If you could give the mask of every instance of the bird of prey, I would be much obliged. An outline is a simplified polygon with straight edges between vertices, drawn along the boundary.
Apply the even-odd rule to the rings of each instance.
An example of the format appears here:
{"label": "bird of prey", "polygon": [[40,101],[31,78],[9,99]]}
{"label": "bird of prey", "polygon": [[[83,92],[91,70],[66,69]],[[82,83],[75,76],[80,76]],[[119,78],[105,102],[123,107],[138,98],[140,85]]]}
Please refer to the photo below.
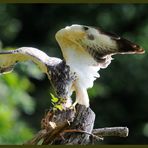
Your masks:
{"label": "bird of prey", "polygon": [[99,76],[98,71],[102,68],[106,68],[111,62],[113,55],[118,54],[140,54],[144,53],[144,49],[143,49],[138,45],[130,41],[115,34],[108,32],[104,31],[103,29],[89,26],[75,24],[75,25],[68,26],[58,31],[55,36],[58,43],[61,49],[63,54],[64,60],[58,59],[60,58],[50,57],[43,52],[35,48],[29,47],[25,47],[19,48],[15,50],[7,51],[0,52],[0,73],[5,73],[11,71],[16,63],[26,61],[31,60],[38,65],[42,72],[46,73],[53,86],[58,97],[67,99],[67,106],[71,105],[70,99],[74,90],[76,93],[76,97],[75,104],[78,103],[87,107],[89,107],[89,99],[87,89],[93,87],[93,83]]}

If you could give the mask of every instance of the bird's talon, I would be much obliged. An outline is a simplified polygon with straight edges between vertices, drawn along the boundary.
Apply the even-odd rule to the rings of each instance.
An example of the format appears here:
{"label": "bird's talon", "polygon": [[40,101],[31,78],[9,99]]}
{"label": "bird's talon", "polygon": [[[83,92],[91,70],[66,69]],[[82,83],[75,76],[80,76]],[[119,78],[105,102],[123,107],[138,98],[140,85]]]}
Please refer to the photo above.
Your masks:
{"label": "bird's talon", "polygon": [[76,112],[76,108],[77,102],[75,102],[70,106],[70,110],[71,109],[75,110],[73,111]]}

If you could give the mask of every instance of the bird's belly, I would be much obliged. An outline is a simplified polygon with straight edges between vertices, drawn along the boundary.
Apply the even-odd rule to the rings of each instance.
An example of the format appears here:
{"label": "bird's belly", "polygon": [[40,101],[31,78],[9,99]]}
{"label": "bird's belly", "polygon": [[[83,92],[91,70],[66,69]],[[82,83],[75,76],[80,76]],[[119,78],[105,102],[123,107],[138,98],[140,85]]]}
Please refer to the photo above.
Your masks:
{"label": "bird's belly", "polygon": [[87,89],[87,88],[91,88],[93,85],[93,83],[97,76],[98,78],[99,76],[100,75],[96,72],[101,68],[99,66],[95,66],[93,65],[97,65],[93,58],[86,52],[80,49],[74,49],[64,48],[64,57],[66,60],[67,65],[69,65],[71,70],[71,72],[75,72],[77,76],[77,80],[75,81],[79,82],[80,85]]}
{"label": "bird's belly", "polygon": [[100,68],[96,66],[88,66],[80,64],[75,64],[77,63],[70,65],[71,71],[76,73],[77,77],[77,81],[76,79],[77,83],[78,83],[82,86],[87,89],[93,87],[93,84],[94,80],[100,76],[98,73],[98,71]]}

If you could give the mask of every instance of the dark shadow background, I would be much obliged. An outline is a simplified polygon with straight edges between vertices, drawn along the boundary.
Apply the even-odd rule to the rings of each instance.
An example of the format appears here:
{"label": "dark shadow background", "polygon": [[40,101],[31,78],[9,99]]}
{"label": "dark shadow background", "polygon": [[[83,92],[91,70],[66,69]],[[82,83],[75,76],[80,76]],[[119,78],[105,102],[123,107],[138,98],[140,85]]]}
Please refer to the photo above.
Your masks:
{"label": "dark shadow background", "polygon": [[[0,4],[0,38],[3,48],[10,47],[14,47],[29,46],[38,48],[46,52],[48,55],[63,58],[59,47],[55,39],[55,33],[60,29],[68,25],[77,24],[83,24],[93,26],[99,26],[108,31],[114,32],[131,40],[142,46],[146,51],[145,55],[119,55],[114,57],[115,59],[108,68],[100,71],[101,78],[97,79],[93,88],[89,90],[90,101],[92,110],[96,113],[96,118],[95,127],[126,126],[129,128],[130,132],[128,138],[122,138],[110,137],[99,143],[112,144],[148,144],[148,63],[147,59],[148,57],[147,53],[148,43],[148,5],[140,4],[61,4]],[[50,97],[49,93],[52,88],[46,76],[44,76],[41,80],[29,76],[23,71],[16,69],[17,72],[21,75],[25,75],[34,84],[35,88],[30,94],[36,103],[35,110],[32,114],[28,114],[18,107],[21,114],[20,120],[22,119],[32,128],[37,131],[40,129],[40,121],[45,112],[45,110],[49,108],[50,102]]]}

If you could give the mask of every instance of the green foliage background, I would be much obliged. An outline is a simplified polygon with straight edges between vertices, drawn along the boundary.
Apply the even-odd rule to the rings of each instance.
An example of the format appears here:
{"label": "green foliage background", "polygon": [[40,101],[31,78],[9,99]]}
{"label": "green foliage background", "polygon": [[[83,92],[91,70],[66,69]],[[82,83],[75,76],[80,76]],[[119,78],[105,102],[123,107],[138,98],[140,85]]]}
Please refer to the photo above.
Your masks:
{"label": "green foliage background", "polygon": [[[108,68],[100,71],[101,78],[96,81],[94,87],[89,90],[89,94],[92,108],[96,114],[96,120],[95,127],[125,126],[129,127],[130,133],[128,138],[107,138],[100,144],[148,144],[148,72],[147,51],[148,45],[148,4],[101,4],[58,4],[0,4],[0,48],[4,50],[25,46],[30,46],[38,48],[46,52],[48,55],[62,58],[62,55],[54,36],[58,30],[68,25],[75,24],[83,24],[93,26],[99,26],[108,31],[114,32],[140,44],[146,51],[145,55],[119,55],[114,57],[115,59]],[[47,78],[36,66],[27,62],[23,64],[18,64],[13,72],[9,74],[0,76],[0,144],[20,144],[31,138],[40,128],[40,121],[45,112],[51,105],[50,94],[53,91]]]}

